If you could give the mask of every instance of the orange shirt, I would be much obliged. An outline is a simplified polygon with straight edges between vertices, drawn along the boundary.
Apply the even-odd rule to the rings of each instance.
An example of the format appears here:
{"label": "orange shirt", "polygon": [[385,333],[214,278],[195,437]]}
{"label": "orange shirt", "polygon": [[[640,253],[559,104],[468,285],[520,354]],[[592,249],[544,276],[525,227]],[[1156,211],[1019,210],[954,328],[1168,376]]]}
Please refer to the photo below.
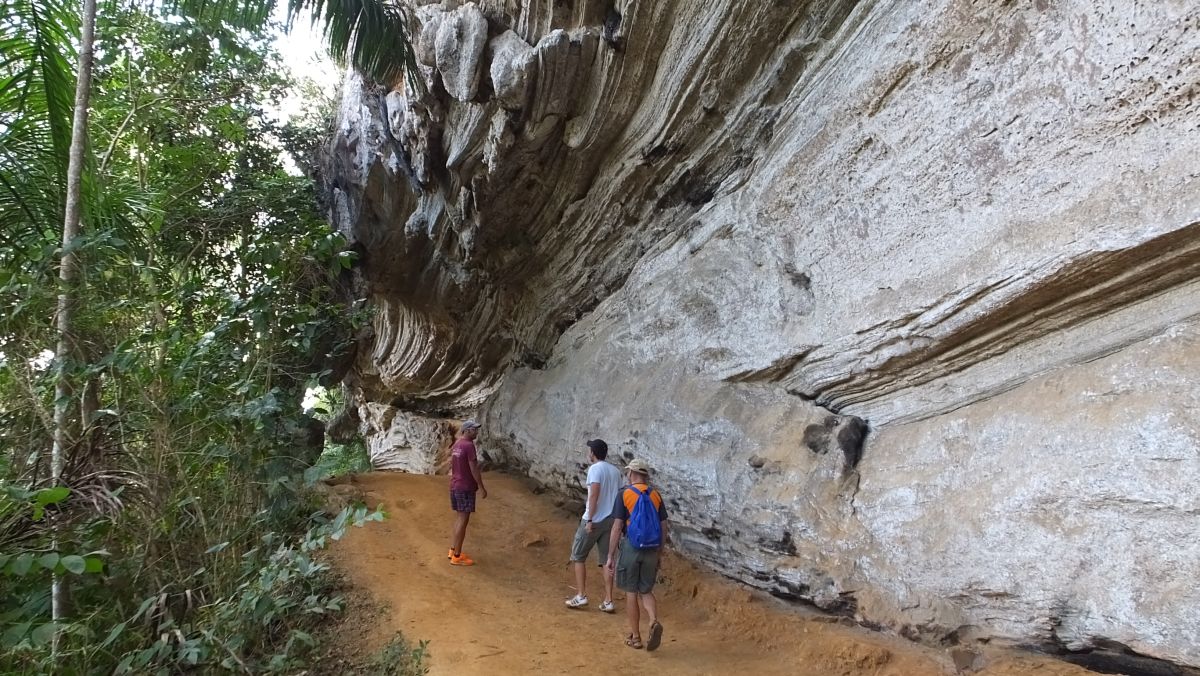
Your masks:
{"label": "orange shirt", "polygon": [[[628,520],[637,502],[639,494],[629,486],[625,486],[620,493],[613,511],[613,517],[622,520]],[[658,512],[660,521],[665,521],[667,517],[667,511],[660,493],[654,488],[650,488],[649,496]],[[638,490],[645,492],[648,487],[646,483],[633,484]]]}

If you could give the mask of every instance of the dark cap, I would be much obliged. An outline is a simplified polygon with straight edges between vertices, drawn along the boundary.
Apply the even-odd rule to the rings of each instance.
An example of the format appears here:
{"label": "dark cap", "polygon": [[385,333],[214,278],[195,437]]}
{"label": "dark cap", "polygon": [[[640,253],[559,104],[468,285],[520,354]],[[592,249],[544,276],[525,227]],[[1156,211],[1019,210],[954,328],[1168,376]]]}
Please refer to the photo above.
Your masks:
{"label": "dark cap", "polygon": [[606,442],[601,439],[594,439],[586,442],[586,445],[599,457],[607,456],[608,448]]}

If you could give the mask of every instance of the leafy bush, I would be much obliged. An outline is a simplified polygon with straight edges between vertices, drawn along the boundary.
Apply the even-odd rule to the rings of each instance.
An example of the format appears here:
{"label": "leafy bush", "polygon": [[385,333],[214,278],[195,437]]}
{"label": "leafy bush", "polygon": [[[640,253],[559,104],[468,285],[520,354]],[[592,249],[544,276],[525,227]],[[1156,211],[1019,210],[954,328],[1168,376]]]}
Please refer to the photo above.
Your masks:
{"label": "leafy bush", "polygon": [[372,466],[364,445],[360,439],[347,444],[327,443],[321,455],[313,466],[305,474],[306,480],[312,481],[346,474],[368,472]]}
{"label": "leafy bush", "polygon": [[[85,182],[85,236],[75,243],[83,270],[73,330],[77,352],[60,364],[44,357],[56,339],[52,320],[59,290],[55,265],[62,212],[69,106],[75,85],[62,65],[71,63],[78,30],[70,0],[8,2],[0,34],[0,306],[0,673],[175,673],[186,670],[288,671],[311,651],[313,624],[340,606],[329,592],[327,570],[312,554],[349,525],[380,517],[356,508],[329,521],[320,515],[303,477],[322,452],[322,423],[301,411],[303,390],[329,375],[325,366],[345,351],[361,317],[348,311],[337,295],[354,257],[319,215],[312,180],[285,172],[278,140],[286,131],[265,112],[290,86],[264,34],[161,18],[140,6],[113,6],[102,12],[98,34],[111,37],[98,48]],[[50,469],[56,403],[70,407],[61,474]],[[64,583],[66,613],[58,625],[51,622],[50,584],[55,577]],[[292,127],[285,135],[294,144],[321,132]],[[54,386],[60,374],[68,384],[61,397]]]}
{"label": "leafy bush", "polygon": [[[362,526],[365,522],[384,518],[381,512],[360,507],[343,510],[333,521],[315,524],[302,538],[285,538],[270,532],[261,536],[260,545],[244,553],[238,583],[231,593],[201,608],[192,620],[181,622],[162,608],[161,598],[147,597],[132,617],[113,628],[104,643],[112,642],[136,622],[155,626],[150,635],[159,637],[147,646],[124,653],[117,666],[116,673],[142,673],[154,669],[174,671],[201,665],[217,665],[230,670],[258,673],[286,672],[304,666],[317,645],[312,633],[326,615],[342,610],[342,599],[329,595],[330,580],[327,565],[313,560],[312,553],[326,546],[330,539],[340,539],[348,525]],[[224,542],[209,549],[210,554],[224,549]],[[312,516],[313,521],[322,521],[319,513]]]}
{"label": "leafy bush", "polygon": [[413,648],[401,633],[397,632],[385,647],[375,655],[368,666],[369,673],[373,676],[423,676],[429,672],[429,668],[425,661],[429,658],[428,641],[420,641],[417,647]]}

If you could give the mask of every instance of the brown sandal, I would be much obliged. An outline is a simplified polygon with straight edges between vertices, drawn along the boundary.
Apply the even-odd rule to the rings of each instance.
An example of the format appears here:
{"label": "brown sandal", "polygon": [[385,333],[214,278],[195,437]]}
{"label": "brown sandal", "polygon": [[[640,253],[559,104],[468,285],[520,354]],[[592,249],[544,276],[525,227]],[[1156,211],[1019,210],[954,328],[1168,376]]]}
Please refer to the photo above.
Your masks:
{"label": "brown sandal", "polygon": [[642,649],[643,645],[640,637],[630,634],[625,640],[625,645],[635,649]]}
{"label": "brown sandal", "polygon": [[663,627],[659,622],[655,621],[650,628],[650,634],[648,642],[646,645],[646,651],[655,651],[660,645],[663,632]]}

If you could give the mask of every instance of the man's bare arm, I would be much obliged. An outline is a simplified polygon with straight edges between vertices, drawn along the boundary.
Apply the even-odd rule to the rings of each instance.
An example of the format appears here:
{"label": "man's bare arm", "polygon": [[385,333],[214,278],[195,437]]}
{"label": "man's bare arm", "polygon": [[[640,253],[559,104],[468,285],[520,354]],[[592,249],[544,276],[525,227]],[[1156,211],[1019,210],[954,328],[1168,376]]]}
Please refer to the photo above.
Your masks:
{"label": "man's bare arm", "polygon": [[477,461],[473,460],[469,462],[470,470],[474,478],[479,489],[481,498],[486,498],[488,494],[483,482],[482,475]]}
{"label": "man's bare arm", "polygon": [[[588,488],[587,513],[593,517],[596,513],[600,488],[598,483],[589,483]],[[590,519],[586,525],[586,531],[590,534],[593,530],[593,525]]]}
{"label": "man's bare arm", "polygon": [[620,539],[624,525],[624,519],[614,519],[610,535],[610,542],[606,568],[611,570],[615,570],[616,558]]}
{"label": "man's bare arm", "polygon": [[668,550],[667,545],[669,541],[668,522],[664,519],[660,521],[662,537],[662,545],[659,549],[659,569],[662,570],[663,562],[665,555]]}

